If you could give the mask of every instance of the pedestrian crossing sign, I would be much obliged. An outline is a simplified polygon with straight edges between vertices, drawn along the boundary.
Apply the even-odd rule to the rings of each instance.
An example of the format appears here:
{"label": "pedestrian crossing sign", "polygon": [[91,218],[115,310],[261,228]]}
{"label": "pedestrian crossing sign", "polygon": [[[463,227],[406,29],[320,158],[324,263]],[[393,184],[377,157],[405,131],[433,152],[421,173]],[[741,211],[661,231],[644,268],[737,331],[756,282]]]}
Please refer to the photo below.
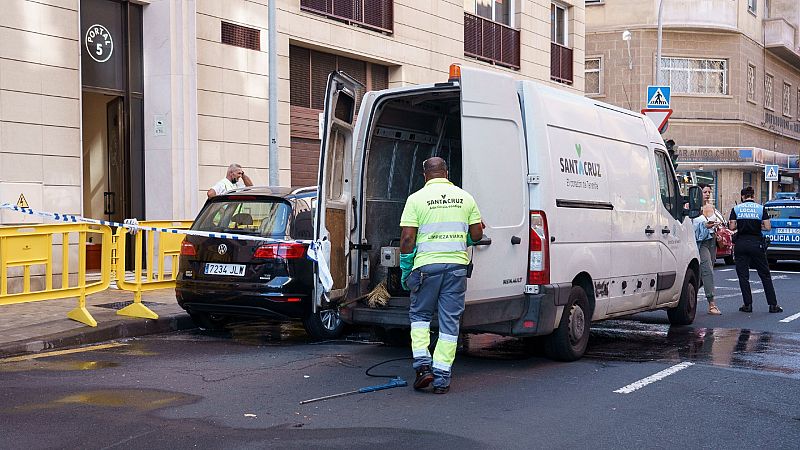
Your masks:
{"label": "pedestrian crossing sign", "polygon": [[765,181],[778,181],[779,177],[779,165],[765,165]]}
{"label": "pedestrian crossing sign", "polygon": [[648,98],[646,109],[670,109],[671,86],[647,86],[647,100]]}

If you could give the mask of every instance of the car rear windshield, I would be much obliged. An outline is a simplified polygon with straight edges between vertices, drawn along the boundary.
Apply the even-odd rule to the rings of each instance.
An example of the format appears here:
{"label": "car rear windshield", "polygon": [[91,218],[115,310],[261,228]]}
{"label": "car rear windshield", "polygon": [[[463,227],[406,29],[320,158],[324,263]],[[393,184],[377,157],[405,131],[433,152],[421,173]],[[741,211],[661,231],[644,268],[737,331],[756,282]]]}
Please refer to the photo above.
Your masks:
{"label": "car rear windshield", "polygon": [[766,207],[768,214],[771,219],[800,219],[800,205],[796,206],[788,205],[775,205],[773,206],[768,206]]}
{"label": "car rear windshield", "polygon": [[212,202],[203,210],[192,226],[192,230],[211,232],[218,232],[255,235],[279,239],[287,238],[287,226],[292,211],[291,204],[276,198],[266,199],[234,199]]}

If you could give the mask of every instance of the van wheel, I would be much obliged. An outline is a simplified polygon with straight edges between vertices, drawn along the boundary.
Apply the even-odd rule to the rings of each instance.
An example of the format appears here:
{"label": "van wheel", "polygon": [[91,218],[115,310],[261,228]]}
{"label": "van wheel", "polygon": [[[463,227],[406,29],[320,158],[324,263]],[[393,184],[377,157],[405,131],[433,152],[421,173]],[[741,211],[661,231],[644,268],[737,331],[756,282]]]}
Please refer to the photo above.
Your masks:
{"label": "van wheel", "polygon": [[731,255],[729,256],[724,257],[724,261],[725,265],[733,265],[735,262],[734,257]]}
{"label": "van wheel", "polygon": [[303,326],[307,333],[314,339],[321,340],[335,339],[339,337],[344,333],[346,325],[341,319],[337,309],[326,309],[319,310],[315,313],[310,313],[302,319]]}
{"label": "van wheel", "polygon": [[697,304],[697,283],[695,273],[691,270],[687,270],[679,302],[677,306],[667,310],[668,317],[671,325],[688,325],[692,323],[695,317]]}
{"label": "van wheel", "polygon": [[580,286],[573,286],[570,291],[568,302],[564,309],[558,328],[550,335],[545,338],[544,347],[546,355],[552,359],[563,361],[574,361],[582,357],[586,349],[589,337],[591,319],[588,299],[585,291]]}
{"label": "van wheel", "polygon": [[230,322],[230,318],[226,316],[222,316],[203,312],[189,312],[189,315],[194,323],[202,330],[211,331],[224,331],[226,327]]}

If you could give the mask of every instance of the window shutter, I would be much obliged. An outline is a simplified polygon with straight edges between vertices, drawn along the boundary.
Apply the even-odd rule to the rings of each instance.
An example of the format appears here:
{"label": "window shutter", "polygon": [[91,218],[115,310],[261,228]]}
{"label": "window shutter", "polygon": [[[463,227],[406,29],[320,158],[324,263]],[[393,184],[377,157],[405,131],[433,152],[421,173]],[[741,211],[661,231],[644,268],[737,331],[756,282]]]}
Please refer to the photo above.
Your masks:
{"label": "window shutter", "polygon": [[307,108],[311,108],[311,79],[310,56],[310,50],[305,48],[290,45],[290,104],[294,106],[299,106]]}
{"label": "window shutter", "polygon": [[325,93],[328,77],[330,73],[336,70],[336,56],[328,53],[324,53],[312,50],[310,59],[311,63],[311,108],[323,110],[325,101]]}
{"label": "window shutter", "polygon": [[221,24],[221,42],[226,44],[254,50],[260,51],[260,30],[222,21]]}

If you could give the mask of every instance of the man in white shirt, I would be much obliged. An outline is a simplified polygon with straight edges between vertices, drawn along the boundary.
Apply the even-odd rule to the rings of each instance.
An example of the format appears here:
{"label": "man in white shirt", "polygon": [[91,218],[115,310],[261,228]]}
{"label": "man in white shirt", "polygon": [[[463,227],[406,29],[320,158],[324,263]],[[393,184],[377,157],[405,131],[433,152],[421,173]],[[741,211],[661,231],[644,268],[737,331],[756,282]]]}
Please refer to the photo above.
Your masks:
{"label": "man in white shirt", "polygon": [[244,172],[242,168],[239,164],[231,164],[228,168],[226,177],[217,182],[212,188],[207,191],[208,198],[223,194],[234,189],[247,186],[252,186],[253,184],[251,180]]}

